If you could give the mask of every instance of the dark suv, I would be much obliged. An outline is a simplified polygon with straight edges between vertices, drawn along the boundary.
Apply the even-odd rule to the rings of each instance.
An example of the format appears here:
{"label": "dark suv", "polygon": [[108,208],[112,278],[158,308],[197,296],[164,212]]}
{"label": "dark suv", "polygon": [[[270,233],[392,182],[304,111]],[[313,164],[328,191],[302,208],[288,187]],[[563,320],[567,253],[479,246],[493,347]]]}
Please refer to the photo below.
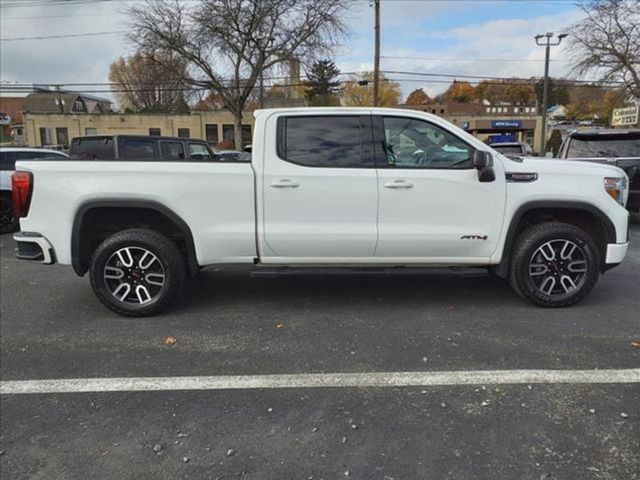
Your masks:
{"label": "dark suv", "polygon": [[206,161],[219,160],[205,141],[197,139],[174,137],[126,135],[99,135],[95,136],[76,137],[72,140],[69,153],[72,158],[86,160],[131,160],[142,161],[146,160],[189,161]]}

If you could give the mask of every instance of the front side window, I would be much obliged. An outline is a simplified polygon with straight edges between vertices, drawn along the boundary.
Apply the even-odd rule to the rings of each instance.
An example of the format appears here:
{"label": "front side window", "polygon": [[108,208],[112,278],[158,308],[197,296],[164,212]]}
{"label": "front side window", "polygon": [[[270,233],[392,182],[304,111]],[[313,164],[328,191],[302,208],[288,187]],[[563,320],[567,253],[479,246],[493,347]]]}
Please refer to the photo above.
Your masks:
{"label": "front side window", "polygon": [[189,143],[189,147],[191,159],[198,160],[211,160],[212,158],[211,152],[209,150],[205,145],[197,143]]}
{"label": "front side window", "polygon": [[184,160],[184,151],[183,146],[181,142],[161,142],[161,151],[163,159],[172,160]]}
{"label": "front side window", "polygon": [[454,135],[438,126],[422,120],[410,118],[396,117],[383,117],[385,137],[384,147],[387,166],[399,168],[429,168],[433,169],[472,168],[472,160],[473,148]]}
{"label": "front side window", "polygon": [[369,128],[363,127],[360,116],[306,116],[281,118],[278,151],[280,158],[289,162],[311,167],[338,168],[348,167],[353,168],[372,166],[370,156],[363,154],[363,140],[364,132],[370,132]]}

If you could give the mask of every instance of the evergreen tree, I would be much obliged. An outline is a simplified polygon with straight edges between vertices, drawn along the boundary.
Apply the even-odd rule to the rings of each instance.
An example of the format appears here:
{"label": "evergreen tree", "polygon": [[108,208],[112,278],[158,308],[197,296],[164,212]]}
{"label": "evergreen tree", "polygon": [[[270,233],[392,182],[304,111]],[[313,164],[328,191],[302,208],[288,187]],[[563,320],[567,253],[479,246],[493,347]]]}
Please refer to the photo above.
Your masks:
{"label": "evergreen tree", "polygon": [[339,89],[340,83],[337,79],[340,73],[340,71],[333,61],[326,59],[315,62],[307,74],[307,80],[304,82],[306,87],[305,96],[309,104],[315,106],[331,106],[341,104],[337,95]]}

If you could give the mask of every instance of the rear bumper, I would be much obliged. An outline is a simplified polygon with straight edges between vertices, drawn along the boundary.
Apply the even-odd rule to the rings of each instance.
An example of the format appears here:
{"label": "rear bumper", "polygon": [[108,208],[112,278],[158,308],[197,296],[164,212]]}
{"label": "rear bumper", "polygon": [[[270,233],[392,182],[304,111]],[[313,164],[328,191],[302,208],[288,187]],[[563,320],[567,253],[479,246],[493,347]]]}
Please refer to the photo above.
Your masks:
{"label": "rear bumper", "polygon": [[55,256],[53,248],[46,238],[41,235],[42,234],[31,232],[19,232],[14,234],[13,238],[17,245],[17,250],[16,254],[17,258],[24,260],[40,261],[45,264],[51,264],[55,263]]}
{"label": "rear bumper", "polygon": [[605,267],[606,270],[610,269],[620,264],[624,258],[626,254],[628,247],[629,243],[627,242],[625,243],[608,244],[606,252]]}

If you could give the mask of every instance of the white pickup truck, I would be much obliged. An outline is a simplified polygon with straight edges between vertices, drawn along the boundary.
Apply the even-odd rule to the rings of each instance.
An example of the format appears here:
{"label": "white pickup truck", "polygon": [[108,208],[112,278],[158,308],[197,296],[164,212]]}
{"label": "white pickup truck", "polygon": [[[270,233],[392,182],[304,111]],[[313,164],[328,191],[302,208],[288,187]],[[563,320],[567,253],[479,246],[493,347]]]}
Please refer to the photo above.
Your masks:
{"label": "white pickup truck", "polygon": [[552,307],[568,306],[582,299],[594,286],[600,273],[622,262],[628,246],[628,213],[624,207],[628,193],[628,180],[623,170],[609,165],[536,159],[510,160],[442,118],[416,111],[372,108],[303,108],[256,111],[251,162],[151,161],[77,161],[19,162],[13,178],[14,202],[23,230],[15,235],[19,257],[50,263],[71,264],[79,276],[88,272],[95,294],[111,311],[130,316],[152,315],[166,308],[180,291],[188,275],[195,275],[202,266],[225,264],[252,264],[257,267],[356,267],[435,266],[486,268],[509,281],[517,293],[537,305]]}

